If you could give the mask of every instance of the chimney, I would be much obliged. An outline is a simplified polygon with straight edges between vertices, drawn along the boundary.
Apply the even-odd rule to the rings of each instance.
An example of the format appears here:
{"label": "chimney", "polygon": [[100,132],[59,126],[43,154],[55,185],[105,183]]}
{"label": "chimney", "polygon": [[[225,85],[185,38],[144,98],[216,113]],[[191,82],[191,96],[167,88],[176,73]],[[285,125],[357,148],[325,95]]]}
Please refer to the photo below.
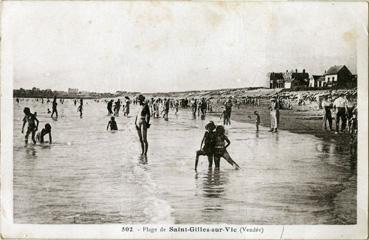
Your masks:
{"label": "chimney", "polygon": [[295,70],[297,74],[298,72],[297,68],[296,70]]}
{"label": "chimney", "polygon": [[305,73],[305,69],[303,69],[303,73]]}

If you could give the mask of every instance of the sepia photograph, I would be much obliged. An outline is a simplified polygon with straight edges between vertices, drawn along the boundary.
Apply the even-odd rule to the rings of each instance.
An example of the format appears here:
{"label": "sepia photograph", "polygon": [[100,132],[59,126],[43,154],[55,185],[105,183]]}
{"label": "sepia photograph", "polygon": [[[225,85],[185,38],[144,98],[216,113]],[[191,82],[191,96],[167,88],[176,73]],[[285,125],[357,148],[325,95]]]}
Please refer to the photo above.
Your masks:
{"label": "sepia photograph", "polygon": [[368,151],[367,145],[368,125],[368,6],[366,2],[306,2],[180,1],[4,1],[2,5],[1,26],[1,231],[3,238],[177,238],[181,239],[230,238],[367,239]]}

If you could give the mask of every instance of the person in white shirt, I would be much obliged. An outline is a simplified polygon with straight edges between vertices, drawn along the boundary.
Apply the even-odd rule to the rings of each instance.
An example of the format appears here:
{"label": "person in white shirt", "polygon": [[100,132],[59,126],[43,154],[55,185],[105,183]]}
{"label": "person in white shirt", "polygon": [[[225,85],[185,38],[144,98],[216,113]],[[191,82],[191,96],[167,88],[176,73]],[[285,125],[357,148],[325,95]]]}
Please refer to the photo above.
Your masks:
{"label": "person in white shirt", "polygon": [[345,94],[341,94],[333,103],[333,108],[335,109],[336,115],[336,133],[339,133],[339,128],[340,122],[341,120],[341,131],[344,131],[346,127],[346,120],[347,104],[347,100],[343,98],[343,95]]}
{"label": "person in white shirt", "polygon": [[332,132],[332,118],[331,109],[332,107],[331,96],[326,96],[323,98],[322,105],[323,110],[324,108],[323,122],[323,126],[326,131],[327,129],[327,122],[328,120],[329,128]]}

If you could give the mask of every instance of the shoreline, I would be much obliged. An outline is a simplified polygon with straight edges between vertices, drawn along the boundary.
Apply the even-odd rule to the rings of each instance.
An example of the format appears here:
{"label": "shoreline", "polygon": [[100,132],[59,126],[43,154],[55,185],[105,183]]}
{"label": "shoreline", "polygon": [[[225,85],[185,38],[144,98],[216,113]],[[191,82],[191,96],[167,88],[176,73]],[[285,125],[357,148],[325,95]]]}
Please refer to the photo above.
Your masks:
{"label": "shoreline", "polygon": [[[323,110],[280,110],[280,119],[279,130],[284,130],[299,134],[309,134],[328,142],[335,141],[340,147],[344,147],[348,152],[350,145],[350,135],[346,132],[337,134],[333,131],[324,130],[322,121],[323,115]],[[253,124],[255,124],[255,120],[254,111],[258,111],[260,118],[260,126],[270,128],[270,119],[269,110],[267,106],[242,105],[238,108],[233,106],[231,120]],[[214,116],[220,115],[220,112],[208,113]],[[332,125],[332,129],[335,130],[335,121],[333,118]]]}

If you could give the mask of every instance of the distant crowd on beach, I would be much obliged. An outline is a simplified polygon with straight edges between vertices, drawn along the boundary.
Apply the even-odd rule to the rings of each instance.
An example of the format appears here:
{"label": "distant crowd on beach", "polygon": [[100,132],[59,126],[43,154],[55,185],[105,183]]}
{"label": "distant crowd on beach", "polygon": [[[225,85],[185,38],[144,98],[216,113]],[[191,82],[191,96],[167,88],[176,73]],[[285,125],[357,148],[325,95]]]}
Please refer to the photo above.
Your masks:
{"label": "distant crowd on beach", "polygon": [[[184,98],[180,99],[170,98],[145,98],[142,94],[132,99],[128,96],[124,97],[123,101],[114,99],[108,100],[94,99],[95,102],[102,102],[106,103],[107,113],[110,118],[106,128],[108,130],[114,131],[118,130],[118,125],[115,118],[118,117],[121,109],[124,117],[129,117],[131,108],[131,104],[136,105],[138,110],[134,122],[141,148],[141,157],[145,159],[147,155],[149,143],[147,135],[151,118],[162,118],[167,122],[169,119],[169,113],[172,109],[177,116],[179,109],[191,112],[193,119],[198,119],[205,120],[207,113],[214,113],[214,106],[221,106],[219,118],[223,120],[221,125],[216,126],[213,121],[208,122],[205,127],[205,133],[200,145],[200,149],[196,152],[195,165],[195,170],[197,170],[198,162],[200,156],[207,156],[211,168],[214,162],[215,168],[220,168],[220,159],[222,158],[238,170],[241,167],[233,160],[227,150],[231,142],[226,135],[224,126],[231,125],[232,108],[236,107],[240,109],[240,105],[249,104],[254,105],[257,109],[260,105],[260,99],[256,98],[243,98],[242,101],[236,99],[231,96],[224,100],[201,97],[199,98]],[[332,95],[323,96],[321,103],[323,110],[322,123],[323,129],[333,131],[337,134],[347,131],[351,137],[351,142],[352,150],[356,153],[358,120],[357,119],[357,107],[353,97],[341,94],[333,100]],[[39,124],[36,112],[32,113],[29,107],[25,107],[23,111],[24,115],[22,129],[22,134],[27,123],[27,129],[25,135],[25,143],[27,144],[30,135],[34,144],[52,143],[51,127],[50,123],[46,123],[43,129],[38,132]],[[280,123],[280,109],[290,109],[283,97],[276,95],[269,99],[270,128],[269,132],[277,133]],[[52,110],[48,109],[51,118],[58,118],[58,109],[57,96],[52,99]],[[252,116],[247,117],[254,120],[256,131],[259,131],[259,126],[261,122],[259,112],[260,110],[265,111],[261,107],[259,111],[254,111]],[[74,99],[73,102],[76,107],[81,119],[83,116],[84,104],[83,99]],[[60,98],[58,103],[63,104],[65,99]],[[44,103],[44,99],[36,99],[37,102]],[[335,119],[335,129],[333,129],[333,119]],[[47,134],[49,137],[48,141],[44,140]],[[16,102],[19,103],[19,98],[16,98]],[[45,99],[48,104],[50,99]]]}

